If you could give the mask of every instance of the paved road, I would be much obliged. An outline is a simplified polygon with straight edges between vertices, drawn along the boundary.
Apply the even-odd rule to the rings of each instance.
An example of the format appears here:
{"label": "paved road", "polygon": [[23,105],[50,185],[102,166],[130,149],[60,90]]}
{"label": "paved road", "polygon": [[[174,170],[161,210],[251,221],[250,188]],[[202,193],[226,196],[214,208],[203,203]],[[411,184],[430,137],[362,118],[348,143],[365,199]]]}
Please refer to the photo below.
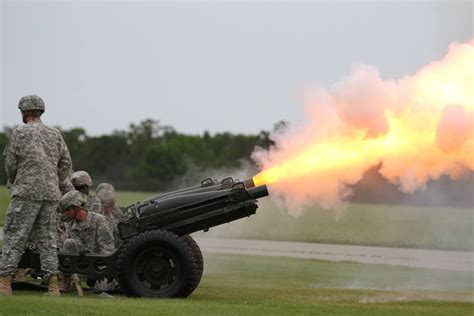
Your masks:
{"label": "paved road", "polygon": [[[332,261],[347,261],[376,264],[386,264],[422,268],[438,269],[458,271],[474,271],[474,252],[429,250],[423,249],[392,248],[384,247],[342,245],[311,243],[251,240],[229,239],[204,238],[195,238],[204,253],[217,253],[251,255],[316,259]],[[3,239],[3,230],[0,226],[0,239]]]}
{"label": "paved road", "polygon": [[386,264],[411,267],[448,270],[459,271],[474,271],[474,252],[429,250],[423,249],[415,249],[380,247],[307,243],[252,240],[224,239],[209,238],[195,238],[204,253],[220,253],[264,256],[287,257],[315,259],[334,261],[347,261],[376,264]]}

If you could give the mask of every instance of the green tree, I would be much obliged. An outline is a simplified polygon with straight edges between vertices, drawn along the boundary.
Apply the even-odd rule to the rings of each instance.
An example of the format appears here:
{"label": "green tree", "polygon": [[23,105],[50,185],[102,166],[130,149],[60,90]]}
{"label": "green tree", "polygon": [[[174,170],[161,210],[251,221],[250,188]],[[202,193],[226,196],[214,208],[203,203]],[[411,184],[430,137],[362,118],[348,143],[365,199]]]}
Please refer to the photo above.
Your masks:
{"label": "green tree", "polygon": [[[233,134],[228,132],[213,134],[206,131],[201,135],[190,135],[177,132],[173,127],[164,125],[156,120],[148,119],[135,124],[130,124],[129,129],[116,131],[109,135],[95,136],[89,136],[84,129],[79,127],[61,131],[70,151],[74,170],[85,170],[90,174],[96,184],[106,181],[112,183],[119,189],[148,190],[154,191],[168,189],[180,180],[179,185],[188,179],[193,182],[201,180],[208,170],[223,168],[238,168],[244,160],[248,160],[255,146],[267,148],[272,145],[269,132],[263,131],[258,135],[251,135]],[[6,128],[0,135],[0,149],[5,148],[11,128]],[[6,184],[3,156],[0,156],[0,181]]]}

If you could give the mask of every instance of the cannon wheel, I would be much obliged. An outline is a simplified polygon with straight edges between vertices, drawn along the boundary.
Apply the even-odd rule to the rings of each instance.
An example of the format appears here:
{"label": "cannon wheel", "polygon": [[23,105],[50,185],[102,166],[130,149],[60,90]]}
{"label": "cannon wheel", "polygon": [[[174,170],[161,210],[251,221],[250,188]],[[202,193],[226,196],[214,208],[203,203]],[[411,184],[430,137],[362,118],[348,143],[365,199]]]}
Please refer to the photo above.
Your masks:
{"label": "cannon wheel", "polygon": [[118,261],[118,265],[119,277],[121,286],[127,295],[132,296],[156,298],[183,298],[189,296],[194,290],[199,282],[201,273],[199,269],[199,264],[195,254],[195,251],[187,240],[167,231],[157,230],[142,233],[126,241],[122,246]]}
{"label": "cannon wheel", "polygon": [[197,287],[202,277],[204,264],[202,253],[198,245],[194,239],[191,236],[187,235],[180,237],[187,242],[187,243],[191,248],[195,257],[196,267],[195,271],[197,272],[196,277],[196,283],[193,290]]}

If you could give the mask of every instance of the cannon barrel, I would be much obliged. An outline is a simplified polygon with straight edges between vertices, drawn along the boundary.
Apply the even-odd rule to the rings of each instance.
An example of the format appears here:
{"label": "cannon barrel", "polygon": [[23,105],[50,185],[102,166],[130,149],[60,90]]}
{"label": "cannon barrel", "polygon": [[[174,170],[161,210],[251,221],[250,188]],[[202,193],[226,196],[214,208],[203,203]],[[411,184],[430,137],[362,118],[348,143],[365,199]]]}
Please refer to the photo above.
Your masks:
{"label": "cannon barrel", "polygon": [[256,213],[258,199],[268,195],[268,188],[264,185],[247,189],[243,183],[227,178],[220,182],[204,186],[196,186],[167,193],[145,201],[127,207],[135,216],[118,224],[118,227],[122,240],[144,231],[158,229],[167,230],[180,235],[189,234],[201,230],[207,231],[211,227],[230,222]]}
{"label": "cannon barrel", "polygon": [[210,178],[203,180],[200,185],[193,186],[173,191],[167,192],[151,198],[143,202],[148,202],[154,200],[165,199],[169,198],[173,196],[184,195],[194,193],[198,193],[211,191],[215,191],[225,189],[229,189],[235,184],[240,182],[232,178],[228,177],[219,182]]}
{"label": "cannon barrel", "polygon": [[269,195],[268,190],[266,185],[261,185],[263,186],[253,187],[248,189],[247,191],[252,198],[256,199],[264,197]]}

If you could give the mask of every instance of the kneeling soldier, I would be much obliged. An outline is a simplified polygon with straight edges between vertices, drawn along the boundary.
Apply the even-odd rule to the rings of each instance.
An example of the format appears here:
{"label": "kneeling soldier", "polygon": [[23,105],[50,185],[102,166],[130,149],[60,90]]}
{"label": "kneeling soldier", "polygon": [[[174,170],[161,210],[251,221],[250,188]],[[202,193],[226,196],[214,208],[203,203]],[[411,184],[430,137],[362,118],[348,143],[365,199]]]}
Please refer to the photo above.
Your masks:
{"label": "kneeling soldier", "polygon": [[116,201],[115,195],[114,191],[104,189],[98,192],[97,196],[100,200],[102,204],[102,210],[101,214],[105,216],[108,219],[112,226],[114,237],[115,248],[118,249],[122,243],[117,226],[123,216],[122,211],[115,205]]}
{"label": "kneeling soldier", "polygon": [[61,211],[65,213],[68,218],[72,218],[73,222],[67,237],[64,241],[61,251],[75,253],[86,252],[98,254],[110,254],[114,252],[114,242],[113,231],[109,221],[103,215],[91,212],[86,208],[87,198],[85,195],[76,190],[67,193],[63,196],[60,202]]}
{"label": "kneeling soldier", "polygon": [[[114,252],[114,240],[112,228],[108,220],[103,215],[87,211],[86,207],[87,201],[87,197],[79,191],[76,190],[66,193],[62,198],[59,205],[61,211],[69,218],[73,220],[67,236],[62,245],[61,252],[72,253],[78,253],[85,252],[99,254],[110,254]],[[62,290],[68,290],[70,283],[76,288],[78,294],[82,296],[82,289],[80,286],[80,280],[77,274],[72,274],[74,275],[61,277],[60,280]]]}
{"label": "kneeling soldier", "polygon": [[101,213],[102,208],[101,201],[97,197],[93,197],[90,193],[90,189],[93,184],[92,179],[89,174],[85,171],[76,171],[71,175],[70,180],[75,189],[79,191],[84,194],[87,198],[86,208],[87,208],[89,212]]}

